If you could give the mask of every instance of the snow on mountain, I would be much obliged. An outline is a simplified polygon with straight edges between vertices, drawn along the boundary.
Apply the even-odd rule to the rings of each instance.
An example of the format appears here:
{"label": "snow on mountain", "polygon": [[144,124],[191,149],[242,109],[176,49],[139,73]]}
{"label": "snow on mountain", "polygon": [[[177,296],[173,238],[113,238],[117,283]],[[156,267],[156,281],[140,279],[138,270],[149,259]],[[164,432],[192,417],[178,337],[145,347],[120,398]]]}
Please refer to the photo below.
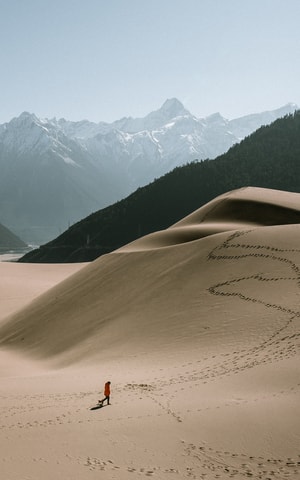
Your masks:
{"label": "snow on mountain", "polygon": [[[191,114],[176,98],[166,100],[162,107],[142,118],[123,118],[112,123],[95,123],[84,120],[75,123],[64,119],[39,119],[36,115],[26,112],[0,126],[0,166],[1,170],[0,185],[0,220],[28,243],[34,241],[43,243],[56,236],[71,223],[122,198],[138,188],[176,167],[197,159],[211,159],[225,152],[232,146],[261,126],[296,110],[296,104],[288,104],[277,110],[250,115],[229,121],[217,113],[201,119]],[[42,229],[47,232],[43,237],[33,236]]]}
{"label": "snow on mountain", "polygon": [[113,202],[120,195],[129,191],[122,191],[122,182],[116,173],[113,179],[108,175],[102,161],[95,162],[94,158],[80,142],[66,136],[62,130],[49,121],[38,119],[35,115],[24,112],[21,116],[0,127],[0,167],[1,171],[0,182],[0,222],[4,224],[21,238],[28,243],[44,243],[57,236],[63,231],[67,229],[68,225]]}
{"label": "snow on mountain", "polygon": [[0,139],[2,147],[9,151],[9,150],[14,151],[17,155],[25,151],[40,150],[44,150],[48,148],[50,138],[48,134],[49,133],[45,123],[34,115],[24,111],[18,118],[13,118],[10,123],[4,125],[0,132]]}
{"label": "snow on mountain", "polygon": [[146,130],[151,131],[156,130],[163,127],[168,124],[172,120],[181,117],[185,115],[192,116],[179,101],[175,98],[166,100],[160,109],[150,113],[144,118],[139,118],[135,119],[131,118],[124,118],[113,123],[114,128],[130,133],[136,133],[140,131]]}
{"label": "snow on mountain", "polygon": [[[97,124],[85,120],[81,122],[69,122],[65,120],[56,121],[55,125],[62,130],[64,134],[77,141],[93,155],[97,162],[108,162],[112,165],[122,165],[129,175],[131,189],[145,184],[175,167],[196,159],[212,159],[225,152],[233,145],[254,131],[262,125],[268,124],[277,118],[293,112],[298,107],[294,104],[288,104],[274,111],[260,113],[246,116],[230,121],[223,117],[219,112],[202,119],[197,118],[188,111],[179,100],[173,98],[165,101],[161,108],[150,113],[145,118],[123,118],[110,124],[103,122]],[[140,174],[136,175],[133,168],[137,168]],[[143,167],[145,171],[144,179],[142,172]]]}
{"label": "snow on mountain", "polygon": [[11,122],[4,124],[0,130],[0,144],[2,151],[12,153],[17,156],[25,154],[38,154],[42,155],[51,152],[55,153],[68,163],[75,164],[70,157],[73,150],[78,148],[76,143],[66,137],[61,130],[57,128],[47,120],[39,119],[33,114],[24,111],[19,117],[11,120]]}
{"label": "snow on mountain", "polygon": [[61,130],[67,137],[79,140],[93,137],[100,133],[106,133],[111,130],[112,127],[108,124],[104,122],[97,123],[91,122],[87,120],[83,120],[78,122],[74,122],[63,119],[56,120],[55,118],[48,121],[54,126],[54,127]]}
{"label": "snow on mountain", "polygon": [[104,135],[113,130],[117,130],[128,133],[137,133],[146,130],[151,131],[161,128],[174,118],[186,115],[191,116],[191,115],[177,99],[169,99],[164,103],[160,109],[150,113],[144,118],[137,118],[125,117],[112,123],[98,122],[100,123],[89,122],[88,120],[84,120],[77,122],[73,122],[62,119],[56,120],[55,118],[48,121],[52,124],[63,131],[66,136],[80,140],[91,138],[99,134],[103,134]]}

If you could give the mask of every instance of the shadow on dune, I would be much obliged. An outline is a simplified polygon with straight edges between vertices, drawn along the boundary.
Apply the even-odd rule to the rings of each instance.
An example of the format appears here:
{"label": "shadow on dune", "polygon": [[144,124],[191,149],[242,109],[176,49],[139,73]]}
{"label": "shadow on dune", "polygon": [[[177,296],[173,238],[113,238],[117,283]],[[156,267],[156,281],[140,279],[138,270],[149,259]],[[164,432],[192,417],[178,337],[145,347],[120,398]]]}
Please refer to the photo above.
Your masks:
{"label": "shadow on dune", "polygon": [[212,235],[229,231],[252,227],[296,224],[300,223],[300,210],[294,207],[298,202],[291,200],[298,198],[299,194],[256,188],[249,187],[242,189],[236,190],[220,196],[205,205],[172,226],[168,229],[150,234],[127,245],[117,250],[119,252],[124,252],[153,249],[171,246],[197,240]]}
{"label": "shadow on dune", "polygon": [[[222,195],[166,230],[144,237],[112,253],[99,258],[39,297],[26,308],[7,319],[0,328],[0,345],[15,348],[39,358],[56,358],[59,364],[71,363],[95,356],[125,356],[160,350],[167,345],[176,348],[196,344],[198,349],[201,342],[215,344],[220,329],[222,341],[226,338],[230,341],[260,328],[260,317],[265,314],[265,323],[272,318],[273,308],[285,315],[293,314],[289,310],[295,301],[295,260],[288,257],[298,255],[300,212],[300,194],[255,188],[245,188]],[[228,240],[234,231],[247,232],[242,243],[228,244]],[[240,286],[236,291],[223,291],[236,285]],[[217,251],[222,251],[215,262],[213,253]],[[221,297],[216,285],[223,285]],[[233,248],[233,253],[229,254],[229,248]],[[227,322],[226,330],[221,326]],[[280,298],[284,292],[284,301]]]}

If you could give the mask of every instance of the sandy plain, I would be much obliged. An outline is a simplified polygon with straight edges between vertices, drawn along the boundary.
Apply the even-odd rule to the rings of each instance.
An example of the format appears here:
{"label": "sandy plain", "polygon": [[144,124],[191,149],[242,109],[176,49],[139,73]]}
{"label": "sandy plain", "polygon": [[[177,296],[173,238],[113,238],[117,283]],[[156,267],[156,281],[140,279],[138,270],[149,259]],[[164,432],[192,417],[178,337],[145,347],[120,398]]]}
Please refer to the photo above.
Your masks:
{"label": "sandy plain", "polygon": [[[165,231],[150,235],[85,265],[52,265],[0,264],[1,281],[0,336],[0,473],[4,480],[80,480],[109,479],[123,480],[147,477],[162,479],[296,479],[300,479],[300,383],[299,344],[300,194],[248,187],[219,197]],[[106,380],[112,381],[111,405],[95,410]]]}

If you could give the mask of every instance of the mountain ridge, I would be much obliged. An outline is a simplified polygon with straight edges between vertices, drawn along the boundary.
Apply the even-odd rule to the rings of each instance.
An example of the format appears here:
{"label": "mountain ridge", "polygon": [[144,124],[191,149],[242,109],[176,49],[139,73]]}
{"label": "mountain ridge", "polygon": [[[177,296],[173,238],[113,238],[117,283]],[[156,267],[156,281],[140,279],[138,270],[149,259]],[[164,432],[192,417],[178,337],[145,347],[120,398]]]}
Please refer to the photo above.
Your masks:
{"label": "mountain ridge", "polygon": [[7,227],[0,223],[0,254],[9,252],[13,250],[19,250],[24,251],[24,249],[28,248],[27,244],[24,242],[16,235],[7,228]]}
{"label": "mountain ridge", "polygon": [[232,123],[216,113],[204,119],[199,119],[190,113],[178,99],[167,99],[161,107],[142,118],[124,118],[110,124],[103,122],[96,124],[87,120],[72,122],[62,119],[40,119],[34,114],[25,112],[0,127],[0,194],[1,210],[0,221],[28,243],[42,244],[54,238],[71,225],[90,214],[127,196],[138,188],[162,176],[173,169],[196,159],[212,159],[221,154],[240,141],[241,135],[246,135],[255,128],[277,116],[289,113],[296,107],[292,103],[277,110],[251,116],[250,127],[246,116]]}
{"label": "mountain ridge", "polygon": [[71,227],[56,239],[23,257],[20,261],[45,263],[52,262],[74,262],[89,261],[119,248],[149,233],[167,228],[215,197],[229,191],[246,186],[259,187],[300,193],[300,111],[292,115],[277,120],[270,125],[261,128],[225,153],[215,159],[196,162],[177,168],[144,187],[140,188],[124,199],[89,216]]}

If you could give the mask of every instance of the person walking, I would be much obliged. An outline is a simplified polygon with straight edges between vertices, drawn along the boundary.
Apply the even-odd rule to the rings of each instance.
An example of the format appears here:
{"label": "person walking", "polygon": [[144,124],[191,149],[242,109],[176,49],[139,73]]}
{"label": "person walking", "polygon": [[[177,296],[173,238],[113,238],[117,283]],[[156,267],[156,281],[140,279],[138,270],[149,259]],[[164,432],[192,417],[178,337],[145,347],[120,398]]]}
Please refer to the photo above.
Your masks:
{"label": "person walking", "polygon": [[104,401],[107,401],[107,405],[110,405],[110,387],[111,383],[112,382],[108,381],[105,383],[104,390],[104,397],[101,401],[100,399],[99,402],[100,404],[101,402],[102,406]]}

